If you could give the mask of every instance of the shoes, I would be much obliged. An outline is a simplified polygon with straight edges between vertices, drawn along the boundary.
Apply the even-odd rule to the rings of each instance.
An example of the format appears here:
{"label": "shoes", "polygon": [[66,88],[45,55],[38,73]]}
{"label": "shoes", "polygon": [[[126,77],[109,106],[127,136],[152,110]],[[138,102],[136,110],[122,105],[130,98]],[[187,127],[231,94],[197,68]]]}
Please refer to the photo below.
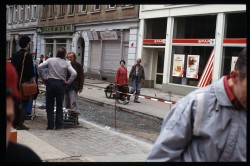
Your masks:
{"label": "shoes", "polygon": [[46,130],[53,130],[55,128],[51,127],[47,127]]}
{"label": "shoes", "polygon": [[134,100],[134,103],[142,103],[137,100]]}
{"label": "shoes", "polygon": [[59,130],[63,128],[61,127],[55,127],[55,130]]}
{"label": "shoes", "polygon": [[26,127],[23,123],[23,125],[19,126],[16,127],[16,130],[29,130],[30,129],[27,125]]}
{"label": "shoes", "polygon": [[46,109],[46,106],[44,105],[37,107],[40,109]]}
{"label": "shoes", "polygon": [[123,102],[124,106],[125,105],[129,103],[129,101],[125,100]]}

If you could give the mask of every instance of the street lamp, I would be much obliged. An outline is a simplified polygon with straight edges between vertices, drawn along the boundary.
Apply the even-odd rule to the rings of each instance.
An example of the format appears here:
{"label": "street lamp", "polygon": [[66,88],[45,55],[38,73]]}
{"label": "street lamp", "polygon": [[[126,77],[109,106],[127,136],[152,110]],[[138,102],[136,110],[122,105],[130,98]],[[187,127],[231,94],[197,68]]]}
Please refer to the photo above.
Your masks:
{"label": "street lamp", "polygon": [[41,28],[37,28],[36,32],[37,30],[36,41],[36,46],[35,55],[35,59],[37,59],[37,49],[38,37],[38,33],[42,32],[41,31]]}

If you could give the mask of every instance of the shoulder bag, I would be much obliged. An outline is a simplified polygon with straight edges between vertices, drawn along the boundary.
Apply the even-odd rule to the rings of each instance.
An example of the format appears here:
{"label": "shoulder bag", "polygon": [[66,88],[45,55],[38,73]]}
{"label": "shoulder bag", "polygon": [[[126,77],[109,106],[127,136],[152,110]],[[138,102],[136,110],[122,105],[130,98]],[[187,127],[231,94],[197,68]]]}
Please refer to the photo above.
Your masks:
{"label": "shoulder bag", "polygon": [[34,99],[34,98],[37,93],[37,84],[33,82],[27,82],[21,83],[23,72],[24,66],[24,62],[27,54],[28,53],[24,54],[24,56],[22,64],[22,68],[19,84],[19,93],[21,102],[23,100],[29,100]]}

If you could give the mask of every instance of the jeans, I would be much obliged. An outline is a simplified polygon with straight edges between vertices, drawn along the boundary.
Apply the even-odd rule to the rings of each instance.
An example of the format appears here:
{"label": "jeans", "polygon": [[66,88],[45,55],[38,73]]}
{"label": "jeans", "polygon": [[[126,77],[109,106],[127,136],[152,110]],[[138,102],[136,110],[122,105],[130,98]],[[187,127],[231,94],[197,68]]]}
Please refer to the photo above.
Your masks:
{"label": "jeans", "polygon": [[26,111],[28,107],[29,101],[30,100],[24,100],[20,102],[21,112],[22,112],[20,116],[20,120],[18,124],[19,127],[20,125],[20,128],[23,124],[25,120],[26,116]]}
{"label": "jeans", "polygon": [[134,101],[138,101],[139,95],[140,95],[141,87],[141,83],[138,82],[138,78],[136,76],[134,79],[133,77],[132,83],[132,87],[130,93],[131,94],[132,94],[136,91],[134,99]]}
{"label": "jeans", "polygon": [[77,110],[77,98],[78,96],[77,91],[73,90],[68,90],[70,91],[65,91],[65,108],[73,110]]}
{"label": "jeans", "polygon": [[48,124],[47,122],[48,128],[54,128],[54,104],[56,98],[56,117],[55,124],[56,128],[62,128],[63,124],[63,103],[65,90],[64,88],[64,84],[63,80],[51,79],[52,78],[48,79],[46,86],[46,93],[47,91],[46,98],[46,108],[47,116]]}

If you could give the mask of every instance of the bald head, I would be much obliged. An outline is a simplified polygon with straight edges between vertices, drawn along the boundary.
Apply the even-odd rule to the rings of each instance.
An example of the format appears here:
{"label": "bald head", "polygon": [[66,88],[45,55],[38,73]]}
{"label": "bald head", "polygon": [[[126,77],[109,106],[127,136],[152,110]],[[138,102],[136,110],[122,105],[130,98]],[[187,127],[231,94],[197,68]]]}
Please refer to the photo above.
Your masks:
{"label": "bald head", "polygon": [[137,63],[139,66],[141,62],[141,58],[137,58],[136,63],[137,61]]}

